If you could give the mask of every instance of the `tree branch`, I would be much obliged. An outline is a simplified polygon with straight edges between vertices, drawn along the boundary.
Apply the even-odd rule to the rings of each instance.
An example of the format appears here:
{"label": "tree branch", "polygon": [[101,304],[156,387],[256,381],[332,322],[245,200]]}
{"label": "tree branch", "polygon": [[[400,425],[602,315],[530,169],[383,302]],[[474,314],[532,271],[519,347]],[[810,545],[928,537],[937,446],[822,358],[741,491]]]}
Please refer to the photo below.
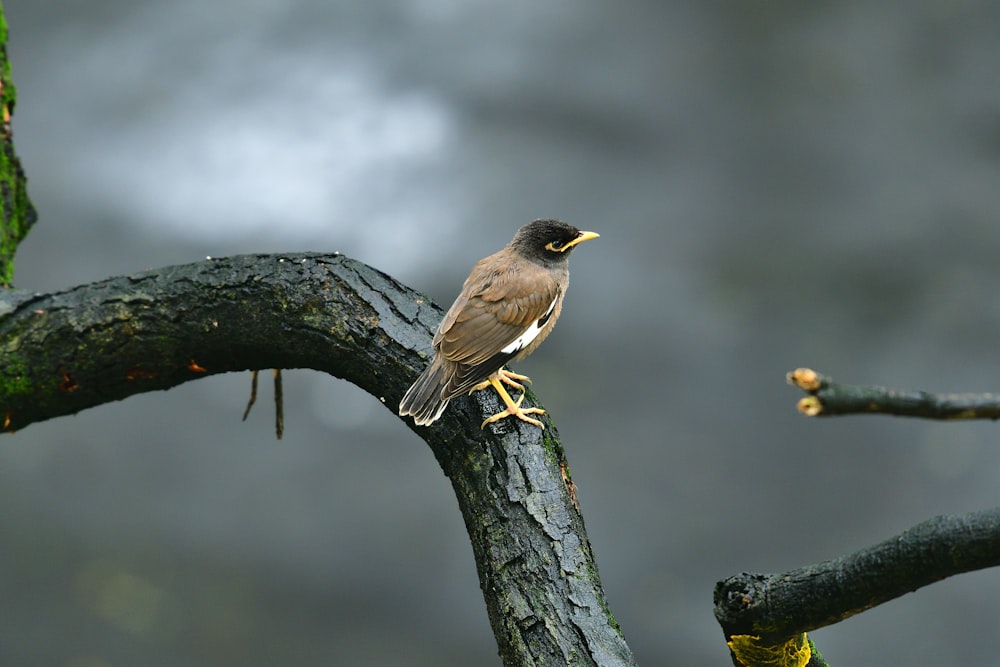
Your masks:
{"label": "tree branch", "polygon": [[800,368],[787,374],[788,383],[798,387],[810,394],[797,403],[798,410],[808,416],[831,416],[866,413],[875,413],[943,420],[978,419],[1000,419],[1000,394],[987,393],[935,394],[922,391],[899,390],[882,387],[839,384],[811,369]]}
{"label": "tree branch", "polygon": [[[115,278],[47,295],[15,290],[0,290],[0,425],[5,432],[146,391],[163,390],[210,374],[260,368],[313,368],[348,380],[375,396],[395,414],[399,398],[427,362],[431,338],[442,312],[427,300],[381,272],[340,255],[300,254],[296,255],[252,255],[218,259]],[[491,622],[504,664],[633,665],[634,660],[608,607],[575,497],[558,432],[548,418],[545,431],[508,418],[481,431],[482,418],[499,410],[498,400],[489,392],[477,392],[474,398],[455,399],[440,421],[430,428],[409,426],[427,442],[454,487],[469,533]]]}
{"label": "tree branch", "polygon": [[16,102],[16,91],[11,76],[11,70],[6,50],[7,38],[7,24],[0,5],[0,288],[9,286],[13,277],[14,265],[13,260],[19,243],[26,235],[38,217],[27,194],[26,178],[14,148],[12,136],[11,119]]}
{"label": "tree branch", "polygon": [[768,646],[779,646],[804,633],[839,621],[927,585],[957,574],[1000,565],[1000,508],[962,515],[935,517],[883,542],[843,557],[779,574],[741,574],[718,583],[715,592],[715,614],[727,638],[751,636]]}

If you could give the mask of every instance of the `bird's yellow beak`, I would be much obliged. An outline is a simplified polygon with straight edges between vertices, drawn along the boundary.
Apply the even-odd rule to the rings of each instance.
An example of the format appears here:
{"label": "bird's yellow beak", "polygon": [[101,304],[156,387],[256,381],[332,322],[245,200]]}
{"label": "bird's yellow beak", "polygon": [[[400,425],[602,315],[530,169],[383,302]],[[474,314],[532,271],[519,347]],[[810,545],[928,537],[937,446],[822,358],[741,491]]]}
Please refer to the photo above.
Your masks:
{"label": "bird's yellow beak", "polygon": [[586,241],[598,238],[600,235],[597,233],[589,231],[581,231],[578,236],[560,248],[561,251],[565,251],[578,244]]}

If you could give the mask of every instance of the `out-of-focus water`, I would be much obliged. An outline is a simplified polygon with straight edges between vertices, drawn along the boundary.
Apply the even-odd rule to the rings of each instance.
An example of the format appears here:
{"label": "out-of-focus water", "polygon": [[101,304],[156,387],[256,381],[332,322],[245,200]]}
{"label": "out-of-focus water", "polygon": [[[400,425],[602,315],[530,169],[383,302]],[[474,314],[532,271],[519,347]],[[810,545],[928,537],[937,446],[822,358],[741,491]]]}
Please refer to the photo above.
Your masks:
{"label": "out-of-focus water", "polygon": [[[993,424],[934,424],[883,418],[810,420],[797,416],[783,373],[806,364],[846,381],[950,391],[997,390],[1000,133],[1000,6],[986,2],[792,3],[598,2],[255,2],[11,0],[5,4],[18,100],[13,130],[41,219],[18,253],[17,286],[44,291],[147,268],[248,251],[336,250],[369,262],[448,305],[474,261],[506,244],[516,227],[535,217],[558,216],[603,235],[573,255],[573,285],[558,329],[522,366],[563,434],[609,601],[641,665],[730,664],[710,603],[715,581],[741,571],[779,571],[861,548],[938,513],[968,511],[996,505],[1000,460]],[[35,426],[0,441],[0,664],[73,666],[338,664],[461,665],[498,663],[466,535],[448,483],[421,442],[375,400],[350,385],[312,372],[288,371],[285,378],[286,437],[274,442],[266,391],[247,424],[239,421],[250,383],[245,375],[213,378]],[[982,572],[939,584],[813,636],[832,665],[963,665],[987,663],[1000,606],[997,573]]]}

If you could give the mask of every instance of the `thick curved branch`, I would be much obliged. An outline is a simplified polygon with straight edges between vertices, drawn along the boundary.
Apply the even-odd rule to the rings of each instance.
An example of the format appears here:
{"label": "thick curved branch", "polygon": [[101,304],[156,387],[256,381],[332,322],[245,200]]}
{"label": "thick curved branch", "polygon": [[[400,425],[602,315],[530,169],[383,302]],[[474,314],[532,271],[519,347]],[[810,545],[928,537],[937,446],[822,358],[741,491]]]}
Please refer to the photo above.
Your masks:
{"label": "thick curved branch", "polygon": [[810,394],[798,402],[797,409],[807,416],[833,416],[850,414],[873,413],[944,420],[977,419],[1000,419],[1000,394],[986,393],[935,394],[923,391],[899,390],[876,386],[849,385],[836,383],[830,378],[807,368],[800,368],[787,374],[787,382]]}
{"label": "thick curved branch", "polygon": [[734,636],[754,636],[771,645],[779,645],[790,638],[839,621],[927,585],[957,574],[1000,565],[1000,508],[956,516],[940,516],[921,523],[895,537],[847,556],[779,574],[741,574],[718,583],[715,592],[715,614],[728,639]]}
{"label": "thick curved branch", "polygon": [[[366,265],[338,255],[302,254],[242,256],[201,262],[112,279],[48,295],[10,290],[0,291],[0,427],[8,431],[146,391],[166,389],[209,374],[257,368],[312,368],[345,378],[375,396],[393,412],[402,394],[426,363],[430,341],[442,312],[415,292]],[[476,555],[478,573],[504,664],[630,665],[635,663],[607,606],[556,428],[548,419],[545,431],[508,418],[481,431],[480,422],[500,408],[490,392],[477,392],[476,398],[455,399],[441,420],[428,428],[410,427],[430,445],[456,493]]]}

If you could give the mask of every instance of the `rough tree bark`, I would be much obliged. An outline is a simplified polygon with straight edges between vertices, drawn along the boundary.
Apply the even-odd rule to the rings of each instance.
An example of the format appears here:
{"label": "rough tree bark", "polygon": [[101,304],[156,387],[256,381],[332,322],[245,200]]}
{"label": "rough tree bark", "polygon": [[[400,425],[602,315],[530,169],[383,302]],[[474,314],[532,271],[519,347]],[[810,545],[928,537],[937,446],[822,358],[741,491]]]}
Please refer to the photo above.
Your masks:
{"label": "rough tree bark", "polygon": [[[258,368],[312,368],[349,380],[375,396],[393,412],[405,390],[428,360],[430,338],[443,313],[426,299],[375,269],[339,255],[303,254],[243,256],[211,260],[111,279],[47,295],[0,289],[0,421],[5,432],[146,391],[165,389],[210,374]],[[480,430],[483,417],[501,409],[491,392],[478,392],[474,397],[454,401],[440,421],[430,428],[410,427],[427,442],[454,487],[472,544],[493,630],[505,665],[631,665],[635,662],[606,603],[557,430],[548,418],[546,431],[509,419]]]}

